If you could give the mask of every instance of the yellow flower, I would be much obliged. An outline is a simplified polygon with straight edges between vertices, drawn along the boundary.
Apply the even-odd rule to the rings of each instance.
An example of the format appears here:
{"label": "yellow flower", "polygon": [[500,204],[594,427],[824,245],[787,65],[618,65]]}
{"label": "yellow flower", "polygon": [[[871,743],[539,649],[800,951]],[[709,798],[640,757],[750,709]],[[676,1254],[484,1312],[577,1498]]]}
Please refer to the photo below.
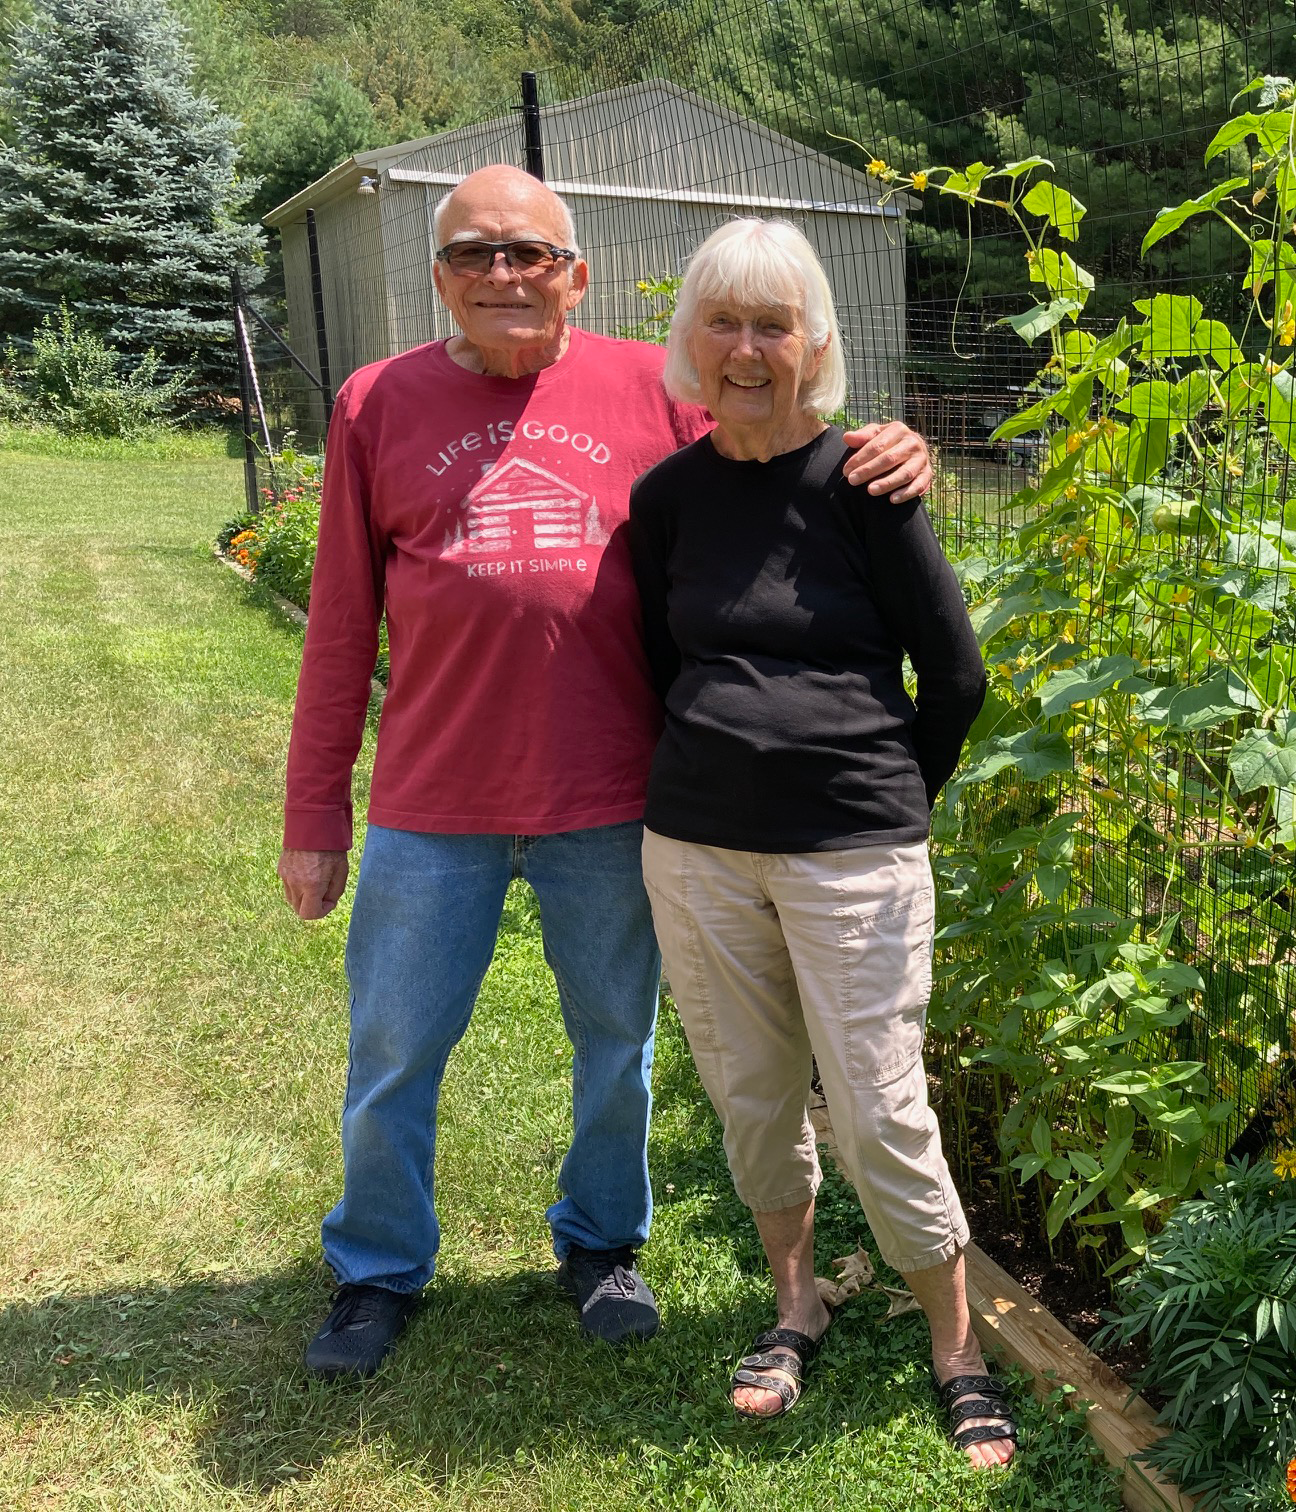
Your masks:
{"label": "yellow flower", "polygon": [[885,161],[879,158],[872,158],[867,166],[867,172],[870,176],[881,177],[887,170],[888,166]]}
{"label": "yellow flower", "polygon": [[1025,260],[1032,265],[1037,261],[1037,253],[1033,250],[1028,250],[1025,254]]}
{"label": "yellow flower", "polygon": [[1083,445],[1085,438],[1080,432],[1073,432],[1067,435],[1065,446],[1067,454],[1074,454]]}
{"label": "yellow flower", "polygon": [[1231,477],[1238,478],[1243,476],[1244,469],[1242,464],[1236,456],[1229,454],[1226,458],[1225,463],[1226,471]]}
{"label": "yellow flower", "polygon": [[1068,484],[1064,491],[1064,497],[1068,500],[1073,500],[1077,498],[1079,492],[1078,487],[1074,484]]}
{"label": "yellow flower", "polygon": [[[1274,1158],[1274,1166],[1276,1174],[1284,1179],[1291,1179],[1296,1178],[1296,1148],[1280,1151]],[[1289,1465],[1289,1477],[1292,1469]],[[1296,1466],[1296,1459],[1291,1463]],[[1296,1501],[1296,1493],[1292,1497]]]}
{"label": "yellow flower", "polygon": [[1259,206],[1268,195],[1268,189],[1263,185],[1254,192],[1251,201],[1253,207]]}
{"label": "yellow flower", "polygon": [[1178,605],[1184,604],[1190,601],[1192,597],[1192,589],[1186,586],[1182,586],[1171,595],[1171,602]]}
{"label": "yellow flower", "polygon": [[917,171],[912,176],[912,186],[916,191],[921,192],[925,190],[928,184],[928,176],[926,172],[922,171]]}

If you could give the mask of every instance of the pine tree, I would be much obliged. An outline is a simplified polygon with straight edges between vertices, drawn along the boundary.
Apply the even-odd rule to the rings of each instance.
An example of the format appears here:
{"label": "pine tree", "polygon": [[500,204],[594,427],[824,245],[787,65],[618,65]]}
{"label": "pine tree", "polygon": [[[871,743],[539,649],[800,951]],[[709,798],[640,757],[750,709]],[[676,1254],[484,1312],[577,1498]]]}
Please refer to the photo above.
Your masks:
{"label": "pine tree", "polygon": [[236,123],[191,89],[192,66],[180,28],[161,0],[37,0],[32,17],[15,28],[6,93],[13,123],[10,144],[0,149],[0,331],[24,341],[62,302],[118,349],[133,355],[154,349],[165,373],[191,370],[200,388],[227,390],[232,385],[228,296],[230,268],[255,263],[260,257],[258,232],[235,221],[245,194],[234,173]]}

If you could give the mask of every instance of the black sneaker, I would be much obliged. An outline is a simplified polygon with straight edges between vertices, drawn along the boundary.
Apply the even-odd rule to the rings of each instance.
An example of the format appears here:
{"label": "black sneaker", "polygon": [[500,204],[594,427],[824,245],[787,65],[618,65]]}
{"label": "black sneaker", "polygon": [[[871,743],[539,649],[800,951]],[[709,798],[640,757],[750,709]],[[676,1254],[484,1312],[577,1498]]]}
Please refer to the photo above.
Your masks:
{"label": "black sneaker", "polygon": [[305,1366],[310,1373],[326,1380],[347,1376],[366,1377],[374,1374],[420,1303],[421,1292],[399,1293],[380,1286],[361,1284],[343,1284],[334,1295],[332,1311],[305,1350]]}
{"label": "black sneaker", "polygon": [[596,1251],[574,1247],[559,1265],[558,1280],[578,1306],[582,1328],[589,1334],[610,1343],[617,1343],[631,1338],[648,1339],[658,1331],[660,1317],[653,1293],[635,1268],[635,1251],[627,1246],[616,1250]]}

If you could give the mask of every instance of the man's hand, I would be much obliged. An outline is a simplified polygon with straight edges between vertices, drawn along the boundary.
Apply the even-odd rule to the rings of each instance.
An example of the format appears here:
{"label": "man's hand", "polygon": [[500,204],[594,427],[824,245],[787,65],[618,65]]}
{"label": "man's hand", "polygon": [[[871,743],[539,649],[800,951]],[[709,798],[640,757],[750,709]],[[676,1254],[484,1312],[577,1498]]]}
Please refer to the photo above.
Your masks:
{"label": "man's hand", "polygon": [[283,848],[276,872],[284,884],[286,900],[302,920],[320,919],[332,911],[345,889],[349,868],[347,853],[343,851],[319,851]]}
{"label": "man's hand", "polygon": [[933,477],[930,459],[924,439],[900,421],[884,424],[871,424],[845,434],[844,439],[848,445],[858,448],[845,462],[845,478],[854,486],[867,485],[869,493],[876,496],[889,495],[891,503],[900,504],[920,497],[929,491]]}

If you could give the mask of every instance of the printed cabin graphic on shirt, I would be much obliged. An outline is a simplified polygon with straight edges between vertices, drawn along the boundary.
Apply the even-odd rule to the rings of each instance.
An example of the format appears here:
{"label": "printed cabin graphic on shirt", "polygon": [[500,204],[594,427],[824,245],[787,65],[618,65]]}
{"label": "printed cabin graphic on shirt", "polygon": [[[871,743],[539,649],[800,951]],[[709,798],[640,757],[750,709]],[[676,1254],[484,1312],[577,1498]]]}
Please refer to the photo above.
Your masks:
{"label": "printed cabin graphic on shirt", "polygon": [[460,503],[463,513],[453,532],[447,532],[443,555],[465,553],[502,555],[517,551],[607,544],[608,536],[603,527],[597,504],[590,494],[527,459],[515,458],[487,465],[481,478]]}

